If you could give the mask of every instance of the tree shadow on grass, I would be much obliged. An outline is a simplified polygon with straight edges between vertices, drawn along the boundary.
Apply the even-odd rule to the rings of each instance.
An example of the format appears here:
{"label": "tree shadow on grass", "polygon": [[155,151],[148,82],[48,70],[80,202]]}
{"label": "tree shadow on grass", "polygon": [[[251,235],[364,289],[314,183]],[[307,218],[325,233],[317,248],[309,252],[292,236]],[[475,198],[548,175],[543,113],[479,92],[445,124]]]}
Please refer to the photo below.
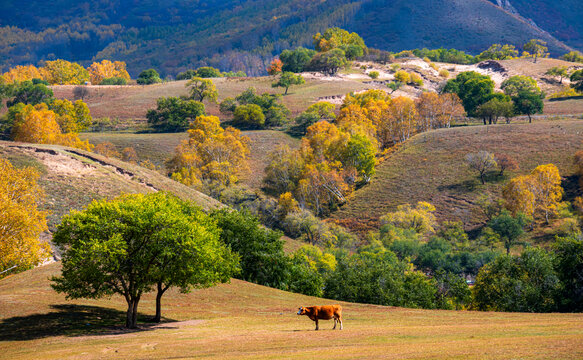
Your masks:
{"label": "tree shadow on grass", "polygon": [[462,193],[473,192],[479,184],[479,179],[477,182],[474,178],[470,180],[466,180],[460,183],[455,184],[443,185],[438,186],[438,190],[441,191],[451,191],[459,193]]}
{"label": "tree shadow on grass", "polygon": [[[55,311],[43,314],[35,314],[26,316],[3,319],[0,323],[0,341],[24,341],[56,336],[113,335],[167,328],[172,328],[171,324],[147,323],[138,323],[138,329],[128,329],[124,328],[126,312],[114,309],[81,305],[66,304],[50,305]],[[138,318],[143,321],[148,317],[140,314]],[[164,322],[174,320],[164,318]]]}
{"label": "tree shadow on grass", "polygon": [[[478,176],[474,177],[476,178],[469,179],[462,182],[455,184],[437,186],[439,191],[445,191],[443,190],[453,191],[459,193],[464,193],[477,191],[478,187],[483,186]],[[509,179],[507,174],[500,176],[498,171],[491,171],[484,174],[484,179],[486,184],[498,184],[503,183]]]}

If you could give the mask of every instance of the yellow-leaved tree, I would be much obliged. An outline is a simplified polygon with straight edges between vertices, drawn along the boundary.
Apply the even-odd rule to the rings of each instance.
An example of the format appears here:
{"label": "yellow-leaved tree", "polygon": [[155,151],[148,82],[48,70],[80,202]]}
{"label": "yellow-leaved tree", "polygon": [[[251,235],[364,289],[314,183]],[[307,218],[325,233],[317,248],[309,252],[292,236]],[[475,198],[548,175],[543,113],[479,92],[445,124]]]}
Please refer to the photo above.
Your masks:
{"label": "yellow-leaved tree", "polygon": [[54,85],[79,85],[89,80],[89,72],[79,64],[60,59],[53,61],[47,61],[41,71],[44,75],[45,80]]}
{"label": "yellow-leaved tree", "polygon": [[436,209],[433,205],[427,202],[418,202],[415,207],[408,204],[398,206],[396,211],[387,214],[381,217],[380,220],[382,225],[390,225],[407,230],[413,230],[417,233],[422,235],[434,232],[437,225],[437,221],[434,213]]}
{"label": "yellow-leaved tree", "polygon": [[88,106],[83,101],[79,100],[75,101],[74,103],[66,99],[54,99],[49,105],[49,109],[57,114],[57,121],[63,133],[78,133],[83,131],[89,127],[92,123],[92,118]]}
{"label": "yellow-leaved tree", "polygon": [[374,142],[374,146],[377,147],[376,136],[377,129],[368,115],[368,109],[362,107],[357,104],[350,104],[350,105],[343,107],[336,119],[336,123],[339,128],[347,132],[351,135],[360,134],[365,136],[370,140]]}
{"label": "yellow-leaved tree", "polygon": [[539,165],[528,175],[521,176],[511,179],[507,186],[503,189],[503,195],[506,201],[506,207],[515,214],[521,212],[528,216],[536,216],[538,213],[543,215],[547,224],[549,223],[549,217],[556,213],[563,195],[563,190],[561,186],[561,178],[558,168],[553,164]]}
{"label": "yellow-leaved tree", "polygon": [[42,72],[38,68],[33,65],[26,65],[24,66],[18,65],[8,71],[1,76],[6,84],[11,84],[15,82],[21,82],[30,80],[35,79],[44,79]]}
{"label": "yellow-leaved tree", "polygon": [[0,278],[11,273],[25,270],[44,261],[49,255],[49,244],[38,241],[40,234],[47,229],[46,213],[38,209],[38,204],[44,195],[42,189],[37,185],[38,173],[32,168],[15,169],[8,160],[0,158]]}
{"label": "yellow-leaved tree", "polygon": [[94,62],[88,69],[90,80],[92,84],[99,84],[105,79],[117,77],[118,78],[122,78],[129,82],[130,76],[126,69],[126,63],[121,61],[112,62],[108,60],[104,60],[100,62]]}
{"label": "yellow-leaved tree", "polygon": [[186,185],[199,186],[205,183],[214,183],[227,186],[238,181],[238,177],[247,167],[247,159],[249,152],[249,138],[241,134],[240,130],[230,127],[223,129],[220,125],[220,119],[215,116],[199,116],[192,122],[188,131],[189,139],[182,142],[175,150],[175,156],[166,164],[171,173],[172,178]]}
{"label": "yellow-leaved tree", "polygon": [[41,144],[53,144],[73,147],[90,151],[93,147],[89,142],[80,140],[77,132],[63,132],[59,123],[60,115],[49,109],[45,103],[33,106],[29,105],[24,106],[15,116],[11,134],[12,139],[16,141]]}

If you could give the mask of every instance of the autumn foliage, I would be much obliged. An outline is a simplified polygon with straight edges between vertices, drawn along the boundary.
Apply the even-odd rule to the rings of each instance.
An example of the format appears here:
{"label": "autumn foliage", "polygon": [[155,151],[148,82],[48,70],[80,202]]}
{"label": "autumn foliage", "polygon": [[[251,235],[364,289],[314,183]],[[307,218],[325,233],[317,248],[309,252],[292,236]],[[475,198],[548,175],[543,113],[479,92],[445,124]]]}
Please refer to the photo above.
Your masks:
{"label": "autumn foliage", "polygon": [[506,207],[514,214],[519,212],[529,216],[543,215],[547,224],[549,221],[549,217],[556,213],[563,195],[563,190],[561,186],[561,179],[558,168],[552,164],[538,166],[529,175],[519,176],[512,179],[504,189],[503,194],[506,203]]}
{"label": "autumn foliage", "polygon": [[[70,114],[67,110],[58,110],[60,114],[50,109],[45,103],[33,106],[29,105],[23,106],[21,110],[15,116],[14,122],[11,133],[12,140],[40,144],[53,144],[67,146],[87,150],[91,150],[93,146],[86,141],[79,140],[77,129],[82,129],[84,125],[76,122],[76,113]],[[63,108],[70,108],[66,104]],[[74,105],[71,106],[74,110]]]}
{"label": "autumn foliage", "polygon": [[312,115],[315,123],[308,127],[299,150],[293,151],[286,147],[278,148],[272,154],[271,161],[266,170],[265,185],[268,190],[278,195],[289,192],[295,197],[301,207],[312,209],[317,215],[323,215],[346,201],[347,196],[359,185],[368,183],[375,171],[377,153],[405,141],[419,132],[442,127],[448,127],[455,118],[464,115],[463,107],[457,95],[447,94],[440,95],[434,94],[424,95],[416,102],[408,98],[402,97],[391,99],[387,93],[381,90],[371,90],[361,93],[347,95],[333,124],[323,119],[328,118],[333,119],[332,107],[324,109],[328,115],[322,117],[314,106],[305,111],[304,116]]}
{"label": "autumn foliage", "polygon": [[100,84],[104,79],[115,78],[113,77],[125,79],[126,81],[130,81],[130,76],[126,69],[126,65],[125,62],[118,61],[112,62],[108,60],[104,60],[102,61],[93,63],[88,69],[90,80],[92,84]]}
{"label": "autumn foliage", "polygon": [[192,122],[188,131],[189,139],[182,142],[175,150],[175,155],[167,164],[172,178],[186,185],[197,186],[210,182],[225,185],[229,185],[237,182],[239,174],[247,168],[247,159],[249,152],[249,139],[241,134],[240,130],[230,127],[223,129],[220,125],[219,118],[214,116],[199,116]]}
{"label": "autumn foliage", "polygon": [[37,67],[33,65],[17,66],[4,73],[1,77],[4,83],[9,84],[37,79],[44,80],[53,85],[78,85],[83,84],[87,81],[91,81],[94,84],[100,84],[104,79],[118,78],[130,81],[130,76],[126,69],[126,63],[119,61],[112,62],[108,60],[93,63],[90,67],[86,69],[77,63],[60,59],[52,61],[47,61],[43,67]]}
{"label": "autumn foliage", "polygon": [[42,70],[32,65],[20,66],[20,65],[10,69],[8,72],[7,72],[2,75],[3,80],[7,84],[12,84],[16,82],[21,82],[34,79],[42,79],[44,78]]}
{"label": "autumn foliage", "polygon": [[[39,242],[39,235],[47,229],[46,213],[37,208],[39,202],[44,195],[41,189],[37,184],[38,174],[33,168],[15,169],[8,160],[0,158],[0,273],[15,266],[11,272],[21,271],[38,264],[45,260],[49,253],[48,244]],[[7,275],[9,272],[0,275],[0,277]]]}
{"label": "autumn foliage", "polygon": [[270,65],[267,69],[267,71],[269,75],[275,75],[282,72],[283,63],[282,62],[280,59],[277,58],[273,60]]}

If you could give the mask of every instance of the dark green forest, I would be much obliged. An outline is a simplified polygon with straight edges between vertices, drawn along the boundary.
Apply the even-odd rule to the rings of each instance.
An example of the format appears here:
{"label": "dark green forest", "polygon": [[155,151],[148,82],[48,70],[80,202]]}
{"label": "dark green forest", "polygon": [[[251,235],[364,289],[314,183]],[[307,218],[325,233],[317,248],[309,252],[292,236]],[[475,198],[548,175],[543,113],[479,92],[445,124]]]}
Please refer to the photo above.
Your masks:
{"label": "dark green forest", "polygon": [[[0,0],[2,11],[0,15],[0,71],[5,71],[11,66],[31,63],[37,65],[44,60],[65,59],[85,64],[104,59],[124,60],[132,77],[147,68],[156,68],[163,77],[191,68],[208,65],[227,71],[243,70],[250,75],[262,75],[271,58],[285,49],[300,46],[311,47],[311,35],[332,26],[338,26],[359,33],[370,47],[393,51],[416,48],[456,48],[476,55],[493,43],[522,44],[532,38],[540,38],[548,42],[551,54],[562,55],[572,46],[580,49],[582,45],[582,5],[574,0],[560,0],[544,6],[554,13],[552,21],[537,13],[533,2],[516,1],[516,9],[530,15],[547,32],[543,32],[518,15],[509,13],[485,0],[408,1],[368,0],[326,0],[317,2],[304,0],[270,1],[248,0],[200,1],[196,0],[146,1],[105,0],[86,2],[67,0],[18,2],[11,0]],[[549,1],[534,1],[541,4]]]}

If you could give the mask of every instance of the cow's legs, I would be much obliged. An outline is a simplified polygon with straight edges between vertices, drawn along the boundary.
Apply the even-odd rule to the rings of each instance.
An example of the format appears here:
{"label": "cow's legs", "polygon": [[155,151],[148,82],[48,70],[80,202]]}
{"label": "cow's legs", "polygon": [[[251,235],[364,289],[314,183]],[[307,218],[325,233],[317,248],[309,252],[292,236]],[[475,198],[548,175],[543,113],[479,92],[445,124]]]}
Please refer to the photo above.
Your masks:
{"label": "cow's legs", "polygon": [[343,328],[342,318],[340,316],[338,320],[340,323],[340,330],[344,329]]}
{"label": "cow's legs", "polygon": [[336,329],[337,322],[337,318],[335,316],[334,319],[334,325],[333,330]]}
{"label": "cow's legs", "polygon": [[318,325],[318,319],[315,320],[316,326],[316,330],[315,328],[316,331],[319,330],[319,325],[318,327],[319,323]]}

